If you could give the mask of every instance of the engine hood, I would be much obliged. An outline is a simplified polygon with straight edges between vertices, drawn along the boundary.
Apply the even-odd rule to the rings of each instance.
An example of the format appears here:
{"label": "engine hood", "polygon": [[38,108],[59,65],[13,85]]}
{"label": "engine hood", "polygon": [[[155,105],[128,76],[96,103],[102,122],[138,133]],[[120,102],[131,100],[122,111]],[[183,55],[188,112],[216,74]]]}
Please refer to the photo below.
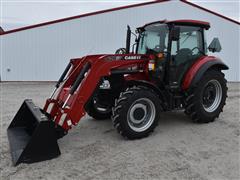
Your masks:
{"label": "engine hood", "polygon": [[71,59],[71,62],[75,63],[73,62],[81,60],[86,60],[91,59],[91,61],[100,60],[100,59],[105,60],[147,60],[152,58],[148,55],[142,54],[97,54],[95,55],[90,55],[84,56],[80,58],[75,58]]}

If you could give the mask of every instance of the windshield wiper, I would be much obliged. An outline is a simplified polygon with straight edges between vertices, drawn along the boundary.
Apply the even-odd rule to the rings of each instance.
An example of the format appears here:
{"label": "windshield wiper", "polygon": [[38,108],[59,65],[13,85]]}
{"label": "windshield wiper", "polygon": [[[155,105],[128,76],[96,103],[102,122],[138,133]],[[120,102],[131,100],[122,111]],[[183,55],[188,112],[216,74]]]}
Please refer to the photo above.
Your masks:
{"label": "windshield wiper", "polygon": [[181,44],[182,46],[188,38],[193,34],[191,33],[188,34],[188,35]]}

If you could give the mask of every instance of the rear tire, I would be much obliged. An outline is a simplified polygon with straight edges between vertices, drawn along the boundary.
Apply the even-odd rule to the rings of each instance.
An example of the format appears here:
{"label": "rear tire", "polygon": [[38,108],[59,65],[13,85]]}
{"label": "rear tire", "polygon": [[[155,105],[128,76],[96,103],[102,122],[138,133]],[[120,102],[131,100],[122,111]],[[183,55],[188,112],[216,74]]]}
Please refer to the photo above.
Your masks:
{"label": "rear tire", "polygon": [[136,87],[127,88],[127,90],[121,93],[119,99],[115,100],[115,105],[112,111],[113,113],[112,117],[112,121],[114,126],[121,135],[129,139],[137,139],[141,138],[146,137],[154,130],[158,123],[159,117],[160,119],[161,103],[159,97],[150,89],[140,86]]}
{"label": "rear tire", "polygon": [[188,96],[186,99],[186,106],[185,113],[190,116],[193,121],[199,123],[204,123],[213,122],[217,117],[218,119],[219,115],[223,110],[227,96],[227,92],[226,79],[225,80],[224,75],[221,71],[213,70],[208,70],[204,75],[196,86],[189,91]]}

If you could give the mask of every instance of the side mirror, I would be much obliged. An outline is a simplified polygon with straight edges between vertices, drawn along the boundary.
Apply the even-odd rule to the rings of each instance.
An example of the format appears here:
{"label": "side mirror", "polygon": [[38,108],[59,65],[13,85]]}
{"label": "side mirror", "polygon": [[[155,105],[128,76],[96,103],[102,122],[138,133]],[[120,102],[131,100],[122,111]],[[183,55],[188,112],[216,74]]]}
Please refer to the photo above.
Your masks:
{"label": "side mirror", "polygon": [[218,38],[214,38],[208,47],[208,50],[214,53],[215,52],[220,52],[222,48],[221,49],[221,45],[220,42]]}
{"label": "side mirror", "polygon": [[180,27],[174,27],[172,30],[172,40],[174,41],[178,41],[180,37]]}

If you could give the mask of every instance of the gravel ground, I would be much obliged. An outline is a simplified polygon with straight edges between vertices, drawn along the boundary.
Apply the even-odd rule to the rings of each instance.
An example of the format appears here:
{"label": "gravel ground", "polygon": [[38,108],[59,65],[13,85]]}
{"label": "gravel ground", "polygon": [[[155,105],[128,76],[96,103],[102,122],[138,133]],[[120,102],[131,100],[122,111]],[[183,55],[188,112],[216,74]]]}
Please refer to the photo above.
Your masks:
{"label": "gravel ground", "polygon": [[229,88],[229,95],[224,111],[217,120],[213,123],[199,125],[193,123],[181,112],[163,113],[158,126],[152,135],[147,138],[133,141],[125,140],[115,132],[110,121],[97,121],[88,117],[84,118],[79,124],[70,131],[68,135],[58,141],[62,153],[60,157],[47,161],[31,164],[21,164],[15,168],[12,165],[6,133],[6,129],[25,98],[32,98],[37,105],[43,106],[44,101],[49,95],[53,88],[53,83],[1,83],[1,93],[0,97],[1,105],[0,157],[0,180],[16,179],[21,180],[34,179],[79,179],[83,180],[92,179],[122,179],[126,180],[135,179],[214,179],[219,180],[240,179],[239,170],[239,136],[240,132],[239,125],[239,111],[240,89],[239,84],[235,83],[228,84]]}

